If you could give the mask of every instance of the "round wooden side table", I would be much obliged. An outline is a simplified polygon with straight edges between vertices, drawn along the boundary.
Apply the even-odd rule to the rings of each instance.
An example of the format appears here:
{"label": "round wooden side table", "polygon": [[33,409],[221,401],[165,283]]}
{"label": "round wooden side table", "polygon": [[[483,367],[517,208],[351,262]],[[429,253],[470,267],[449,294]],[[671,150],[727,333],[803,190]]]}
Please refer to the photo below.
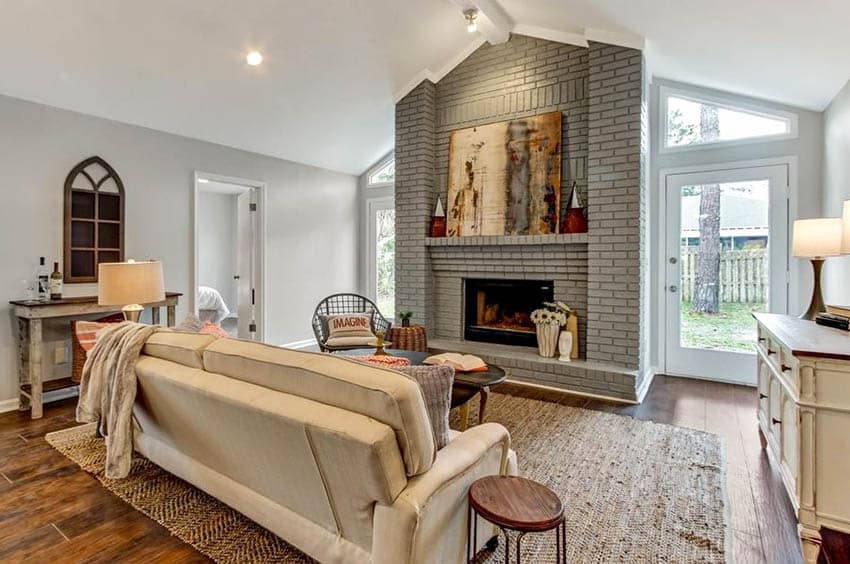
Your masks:
{"label": "round wooden side table", "polygon": [[477,480],[471,485],[468,496],[469,506],[469,516],[467,542],[468,562],[473,562],[477,545],[477,521],[479,516],[499,527],[505,537],[505,563],[510,561],[510,541],[507,530],[517,531],[516,546],[516,563],[521,564],[521,544],[524,534],[556,530],[556,562],[566,564],[566,530],[563,504],[555,492],[544,485],[525,478],[513,476],[488,476]]}

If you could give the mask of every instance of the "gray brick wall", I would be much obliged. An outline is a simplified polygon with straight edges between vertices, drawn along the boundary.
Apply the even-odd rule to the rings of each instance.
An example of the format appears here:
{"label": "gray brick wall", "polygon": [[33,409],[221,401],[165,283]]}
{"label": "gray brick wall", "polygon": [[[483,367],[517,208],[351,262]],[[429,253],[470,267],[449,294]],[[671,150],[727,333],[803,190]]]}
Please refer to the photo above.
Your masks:
{"label": "gray brick wall", "polygon": [[[579,310],[582,354],[588,361],[632,370],[641,366],[641,201],[642,64],[640,51],[596,43],[583,48],[522,36],[515,36],[501,45],[484,44],[438,83],[423,82],[396,106],[397,309],[413,309],[419,319],[425,319],[433,336],[448,339],[461,339],[462,280],[466,277],[536,278],[554,280],[556,296]],[[436,195],[446,202],[449,134],[452,130],[552,111],[563,113],[562,208],[566,209],[570,186],[575,179],[587,209],[590,230],[586,243],[547,245],[426,246],[425,235]]]}
{"label": "gray brick wall", "polygon": [[396,166],[395,189],[396,227],[396,311],[408,310],[413,312],[415,320],[425,323],[426,327],[432,325],[431,308],[433,278],[430,268],[429,253],[424,243],[436,197],[434,186],[435,178],[435,156],[434,134],[436,107],[436,87],[429,81],[424,81],[395,106],[395,160]]}
{"label": "gray brick wall", "polygon": [[642,59],[640,51],[598,43],[590,43],[588,62],[588,221],[588,276],[587,359],[638,368],[640,363],[640,334],[641,158]]}

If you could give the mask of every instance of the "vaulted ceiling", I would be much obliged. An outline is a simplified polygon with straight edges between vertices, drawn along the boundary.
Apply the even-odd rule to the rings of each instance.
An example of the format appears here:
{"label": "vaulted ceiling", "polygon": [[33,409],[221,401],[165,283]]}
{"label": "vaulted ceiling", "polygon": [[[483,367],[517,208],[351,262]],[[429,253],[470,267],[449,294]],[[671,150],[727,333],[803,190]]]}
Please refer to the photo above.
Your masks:
{"label": "vaulted ceiling", "polygon": [[[510,31],[576,42],[589,38],[645,46],[655,75],[780,101],[807,108],[822,109],[850,76],[850,1],[822,0],[812,3],[795,0],[439,0],[180,0],[110,1],[0,0],[0,94],[16,97],[357,175],[393,146],[393,101],[423,77],[438,78],[487,37],[495,40]],[[461,11],[467,5],[482,9],[481,35],[467,35]],[[249,49],[260,49],[266,61],[257,68],[246,65],[243,58]]]}

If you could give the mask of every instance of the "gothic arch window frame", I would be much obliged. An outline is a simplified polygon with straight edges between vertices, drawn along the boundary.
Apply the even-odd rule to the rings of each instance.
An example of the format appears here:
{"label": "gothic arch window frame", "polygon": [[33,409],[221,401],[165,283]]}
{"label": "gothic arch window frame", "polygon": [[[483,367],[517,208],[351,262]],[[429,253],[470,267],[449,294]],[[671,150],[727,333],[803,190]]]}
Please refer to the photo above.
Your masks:
{"label": "gothic arch window frame", "polygon": [[[97,271],[99,262],[124,262],[125,210],[125,191],[120,177],[113,167],[99,156],[92,156],[78,163],[67,175],[64,187],[64,245],[63,270],[65,283],[86,283],[97,282],[98,278]],[[96,180],[87,169],[93,165],[101,167],[106,173]],[[117,191],[100,191],[109,180],[113,182]],[[100,209],[102,201],[112,200],[108,214]],[[111,245],[101,244],[102,233],[110,233]],[[91,188],[87,189],[74,184],[82,176]],[[91,200],[91,212],[79,213]],[[81,244],[81,240],[91,240],[91,244]],[[79,206],[75,206],[75,194],[78,198]],[[113,199],[118,196],[117,207]]]}

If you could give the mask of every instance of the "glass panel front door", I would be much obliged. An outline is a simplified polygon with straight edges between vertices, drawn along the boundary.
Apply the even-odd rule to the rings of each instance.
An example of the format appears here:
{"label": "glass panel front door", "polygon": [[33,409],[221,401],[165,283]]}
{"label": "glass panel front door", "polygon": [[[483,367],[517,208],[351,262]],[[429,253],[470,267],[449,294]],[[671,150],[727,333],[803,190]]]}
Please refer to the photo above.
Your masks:
{"label": "glass panel front door", "polygon": [[755,377],[753,346],[756,340],[756,325],[751,313],[767,311],[786,311],[787,230],[786,199],[787,171],[785,165],[667,176],[668,235],[667,240],[668,265],[667,280],[667,368],[668,372],[747,383]]}

